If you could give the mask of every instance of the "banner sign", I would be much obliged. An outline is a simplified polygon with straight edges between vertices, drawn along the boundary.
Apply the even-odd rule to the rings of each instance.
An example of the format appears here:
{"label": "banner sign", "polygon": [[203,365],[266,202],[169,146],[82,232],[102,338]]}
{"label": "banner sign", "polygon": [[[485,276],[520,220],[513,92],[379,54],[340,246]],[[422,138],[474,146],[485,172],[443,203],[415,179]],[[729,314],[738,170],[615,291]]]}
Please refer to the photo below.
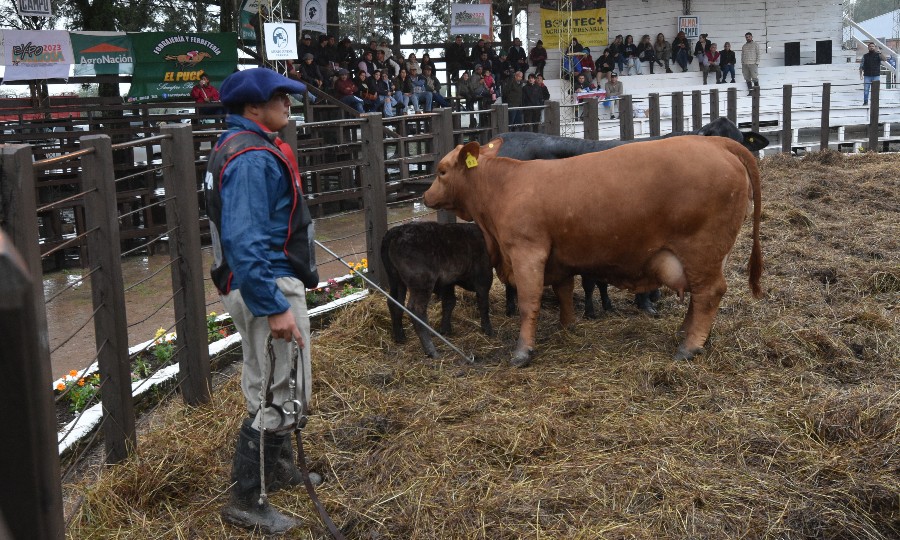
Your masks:
{"label": "banner sign", "polygon": [[327,34],[326,21],[327,0],[302,0],[303,10],[301,20],[301,26],[303,31],[309,31]]}
{"label": "banner sign", "polygon": [[18,12],[20,16],[29,16],[48,17],[52,16],[52,11],[50,3],[50,0],[18,0],[17,2]]}
{"label": "banner sign", "polygon": [[120,32],[71,32],[70,34],[74,56],[74,76],[82,76],[132,74],[134,70],[134,53],[131,39],[127,34]]}
{"label": "banner sign", "polygon": [[290,22],[284,22],[274,23],[268,22],[264,24],[265,44],[265,57],[269,60],[294,60],[299,59],[297,44],[297,30],[296,23]]}
{"label": "banner sign", "polygon": [[256,33],[252,21],[253,16],[258,12],[259,0],[244,0],[242,6],[240,13],[240,28],[239,32],[240,38],[244,41],[255,43],[256,39]]}
{"label": "banner sign", "polygon": [[697,39],[700,35],[700,22],[698,16],[679,16],[677,24],[677,32],[684,32],[686,37],[689,39]]}
{"label": "banner sign", "polygon": [[490,35],[491,31],[492,13],[492,4],[463,4],[455,3],[451,5],[451,19],[450,34],[485,34]]}
{"label": "banner sign", "polygon": [[204,73],[209,76],[213,85],[217,86],[237,68],[237,38],[235,33],[195,33],[144,32],[130,34],[135,52],[135,65],[133,81],[128,96],[129,101],[149,101],[186,98]]}
{"label": "banner sign", "polygon": [[541,21],[542,33],[541,38],[547,47],[556,44],[565,51],[573,37],[578,39],[582,46],[598,47],[605,47],[608,43],[607,0],[588,0],[576,3],[577,9],[573,7],[572,11],[560,10],[560,0],[541,0]]}
{"label": "banner sign", "polygon": [[39,30],[35,31],[19,30],[2,30],[4,50],[2,63],[6,66],[4,81],[68,78],[70,66],[73,62],[72,47],[68,32],[59,30]]}

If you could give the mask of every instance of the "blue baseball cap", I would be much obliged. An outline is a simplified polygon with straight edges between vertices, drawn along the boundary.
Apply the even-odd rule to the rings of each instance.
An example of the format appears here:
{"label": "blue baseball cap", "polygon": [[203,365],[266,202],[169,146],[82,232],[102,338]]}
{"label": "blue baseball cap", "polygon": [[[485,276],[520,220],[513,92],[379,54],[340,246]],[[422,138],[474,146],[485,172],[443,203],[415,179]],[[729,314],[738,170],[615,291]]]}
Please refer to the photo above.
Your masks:
{"label": "blue baseball cap", "polygon": [[272,70],[264,68],[251,68],[231,74],[223,82],[219,91],[222,103],[229,106],[247,103],[263,103],[268,101],[276,91],[282,91],[291,94],[301,94],[306,92],[306,85],[302,83],[288,78]]}

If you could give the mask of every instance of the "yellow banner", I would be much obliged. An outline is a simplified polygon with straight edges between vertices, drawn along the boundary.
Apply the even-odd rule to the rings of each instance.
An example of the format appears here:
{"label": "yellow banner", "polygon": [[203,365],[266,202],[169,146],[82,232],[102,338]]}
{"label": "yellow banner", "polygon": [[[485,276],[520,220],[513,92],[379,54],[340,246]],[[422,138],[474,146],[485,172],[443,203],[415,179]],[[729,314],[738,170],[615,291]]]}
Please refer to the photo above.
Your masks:
{"label": "yellow banner", "polygon": [[554,2],[545,0],[542,4],[541,11],[541,17],[542,37],[545,47],[554,47],[556,43],[561,43],[564,50],[574,36],[583,46],[594,47],[605,47],[608,43],[608,33],[607,10],[605,0],[598,0],[583,2],[591,8],[568,11],[562,11],[555,9],[548,9]]}

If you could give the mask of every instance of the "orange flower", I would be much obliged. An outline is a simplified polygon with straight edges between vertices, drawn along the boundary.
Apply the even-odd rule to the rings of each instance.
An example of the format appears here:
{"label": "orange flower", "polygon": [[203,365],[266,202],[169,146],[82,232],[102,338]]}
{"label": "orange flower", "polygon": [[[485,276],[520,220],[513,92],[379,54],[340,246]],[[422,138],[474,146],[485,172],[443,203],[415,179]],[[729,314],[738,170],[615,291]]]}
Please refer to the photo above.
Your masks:
{"label": "orange flower", "polygon": [[65,390],[66,387],[64,383],[61,382],[56,385],[56,390],[61,391]]}
{"label": "orange flower", "polygon": [[82,378],[81,380],[80,378],[77,384],[79,385],[77,386],[83,387],[85,384],[85,380]]}
{"label": "orange flower", "polygon": [[74,377],[77,376],[78,373],[77,370],[70,370],[69,375],[70,377]]}
{"label": "orange flower", "polygon": [[221,335],[224,337],[228,337],[228,332],[225,328],[219,330],[220,335]]}

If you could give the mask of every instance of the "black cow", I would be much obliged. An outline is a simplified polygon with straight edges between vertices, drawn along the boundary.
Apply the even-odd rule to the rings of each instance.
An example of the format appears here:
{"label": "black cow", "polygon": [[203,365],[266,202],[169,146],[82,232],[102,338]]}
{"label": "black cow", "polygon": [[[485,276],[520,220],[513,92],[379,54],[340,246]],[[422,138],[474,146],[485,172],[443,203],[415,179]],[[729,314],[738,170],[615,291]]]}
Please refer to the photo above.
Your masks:
{"label": "black cow", "polygon": [[[452,224],[440,224],[432,222],[415,222],[391,228],[384,236],[381,248],[381,256],[388,278],[391,296],[400,303],[404,303],[409,290],[408,309],[427,323],[427,308],[432,292],[441,296],[442,308],[441,334],[451,333],[451,315],[456,302],[454,287],[458,285],[475,293],[481,318],[481,329],[489,336],[493,335],[489,314],[489,293],[493,279],[493,270],[481,230],[474,223]],[[405,341],[402,319],[402,310],[392,302],[388,301],[394,340],[399,343]],[[422,326],[414,322],[414,327],[426,354],[434,359],[437,355],[430,333]]]}
{"label": "black cow", "polygon": [[[495,155],[525,161],[537,159],[560,159],[589,153],[602,151],[638,141],[634,140],[622,141],[615,140],[605,141],[597,141],[524,132],[511,132],[501,134],[486,145],[482,150]],[[729,138],[741,143],[753,153],[768,146],[768,139],[754,132],[742,133],[736,125],[726,118],[721,117],[693,132],[677,132],[658,137],[645,138],[640,141],[653,140],[685,135],[719,136]],[[585,318],[595,318],[592,294],[595,287],[599,288],[603,307],[607,311],[611,310],[612,306],[607,293],[607,285],[589,276],[582,275],[582,284],[585,295]],[[635,294],[635,303],[640,309],[653,316],[659,315],[652,303],[659,298],[659,291]],[[515,292],[507,290],[506,312],[508,316],[515,312]],[[493,146],[498,144],[496,139],[500,139],[499,148],[491,152]]]}

